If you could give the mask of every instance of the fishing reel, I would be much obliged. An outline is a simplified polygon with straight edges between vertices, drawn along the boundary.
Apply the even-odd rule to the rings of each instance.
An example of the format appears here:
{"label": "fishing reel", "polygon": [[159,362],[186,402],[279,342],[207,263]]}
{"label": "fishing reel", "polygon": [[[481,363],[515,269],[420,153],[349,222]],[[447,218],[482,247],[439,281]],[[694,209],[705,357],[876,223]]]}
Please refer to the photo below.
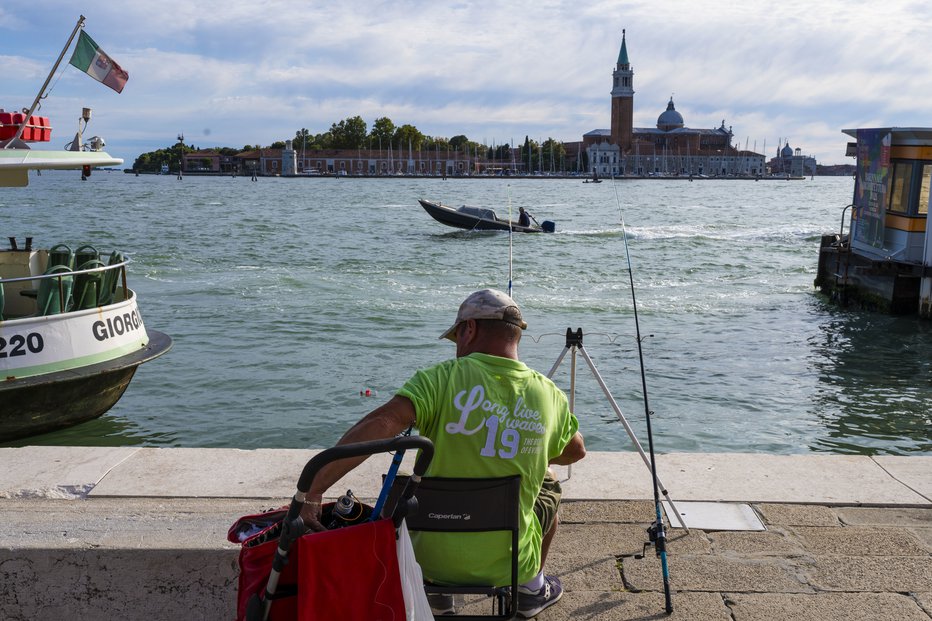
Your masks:
{"label": "fishing reel", "polygon": [[324,508],[323,513],[321,517],[322,523],[325,518],[324,514],[328,514],[329,520],[326,527],[328,531],[354,525],[362,522],[368,519],[372,513],[372,508],[368,507],[358,500],[351,490],[347,490],[346,494],[340,496],[337,501]]}
{"label": "fishing reel", "polygon": [[666,537],[663,523],[659,519],[650,525],[646,530],[649,540],[643,544],[642,553],[633,557],[639,560],[645,558],[648,549],[652,546],[655,548],[656,555],[659,556],[666,552]]}

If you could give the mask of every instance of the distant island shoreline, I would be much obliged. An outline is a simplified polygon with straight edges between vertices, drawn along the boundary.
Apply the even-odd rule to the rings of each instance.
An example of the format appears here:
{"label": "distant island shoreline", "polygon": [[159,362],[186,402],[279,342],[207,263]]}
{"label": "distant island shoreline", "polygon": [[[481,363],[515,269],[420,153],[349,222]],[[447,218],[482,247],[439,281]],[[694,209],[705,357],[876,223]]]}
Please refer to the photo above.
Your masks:
{"label": "distant island shoreline", "polygon": [[[545,179],[566,180],[575,180],[585,183],[599,183],[603,181],[652,180],[702,181],[709,180],[776,181],[787,181],[806,180],[807,176],[767,175],[669,175],[656,174],[652,175],[629,175],[594,179],[589,175],[571,173],[563,174],[558,173],[548,174],[498,174],[494,175],[478,174],[471,175],[461,174],[446,175],[434,174],[402,174],[398,175],[382,174],[347,174],[327,173],[282,175],[284,174],[257,174],[207,171],[185,171],[181,177],[229,177],[260,178],[314,179],[325,178],[348,179],[436,179],[440,180],[453,179],[476,179],[541,180]],[[178,171],[167,172],[149,171],[136,171],[132,169],[123,169],[125,174],[179,177]],[[851,166],[851,171],[820,173],[814,176],[853,176],[855,167]]]}

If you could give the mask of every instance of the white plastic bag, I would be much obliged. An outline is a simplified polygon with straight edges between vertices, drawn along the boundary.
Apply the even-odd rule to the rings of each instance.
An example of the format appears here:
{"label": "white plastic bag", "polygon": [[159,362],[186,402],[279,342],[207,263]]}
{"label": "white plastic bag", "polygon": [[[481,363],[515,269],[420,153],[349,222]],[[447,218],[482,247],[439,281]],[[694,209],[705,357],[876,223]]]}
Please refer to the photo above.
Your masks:
{"label": "white plastic bag", "polygon": [[402,521],[401,525],[398,530],[397,545],[397,555],[404,599],[405,603],[407,621],[433,621],[434,617],[429,605],[424,588],[422,571],[416,560],[406,522]]}

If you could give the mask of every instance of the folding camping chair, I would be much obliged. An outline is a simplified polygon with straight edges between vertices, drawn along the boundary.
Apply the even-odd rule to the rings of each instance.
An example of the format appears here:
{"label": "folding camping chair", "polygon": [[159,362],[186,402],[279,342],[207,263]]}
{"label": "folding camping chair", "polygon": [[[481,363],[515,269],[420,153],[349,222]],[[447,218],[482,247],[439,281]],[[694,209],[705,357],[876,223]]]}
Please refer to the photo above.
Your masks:
{"label": "folding camping chair", "polygon": [[[468,594],[483,595],[493,598],[493,609],[498,611],[490,615],[458,615],[454,617],[458,621],[499,619],[512,620],[517,613],[518,561],[520,475],[498,478],[457,478],[423,477],[417,488],[416,511],[405,516],[409,531],[458,532],[477,532],[508,531],[511,536],[510,563],[511,581],[509,586],[481,585],[461,585],[443,586],[425,583],[425,591],[429,594],[442,594],[449,595]],[[393,496],[400,495],[408,484],[407,477],[398,476],[393,485]],[[445,614],[434,618],[447,618]],[[460,515],[468,519],[457,519]]]}

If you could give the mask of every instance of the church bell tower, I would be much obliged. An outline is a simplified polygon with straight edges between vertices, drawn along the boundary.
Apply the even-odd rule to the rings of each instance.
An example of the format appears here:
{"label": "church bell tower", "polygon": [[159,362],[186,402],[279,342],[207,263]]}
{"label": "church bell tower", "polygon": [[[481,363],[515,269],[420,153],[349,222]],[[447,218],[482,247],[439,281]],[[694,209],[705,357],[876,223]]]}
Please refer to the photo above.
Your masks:
{"label": "church bell tower", "polygon": [[613,76],[611,124],[611,143],[619,145],[623,153],[629,151],[632,145],[633,125],[633,73],[628,58],[625,37],[625,30],[623,30],[622,42]]}

